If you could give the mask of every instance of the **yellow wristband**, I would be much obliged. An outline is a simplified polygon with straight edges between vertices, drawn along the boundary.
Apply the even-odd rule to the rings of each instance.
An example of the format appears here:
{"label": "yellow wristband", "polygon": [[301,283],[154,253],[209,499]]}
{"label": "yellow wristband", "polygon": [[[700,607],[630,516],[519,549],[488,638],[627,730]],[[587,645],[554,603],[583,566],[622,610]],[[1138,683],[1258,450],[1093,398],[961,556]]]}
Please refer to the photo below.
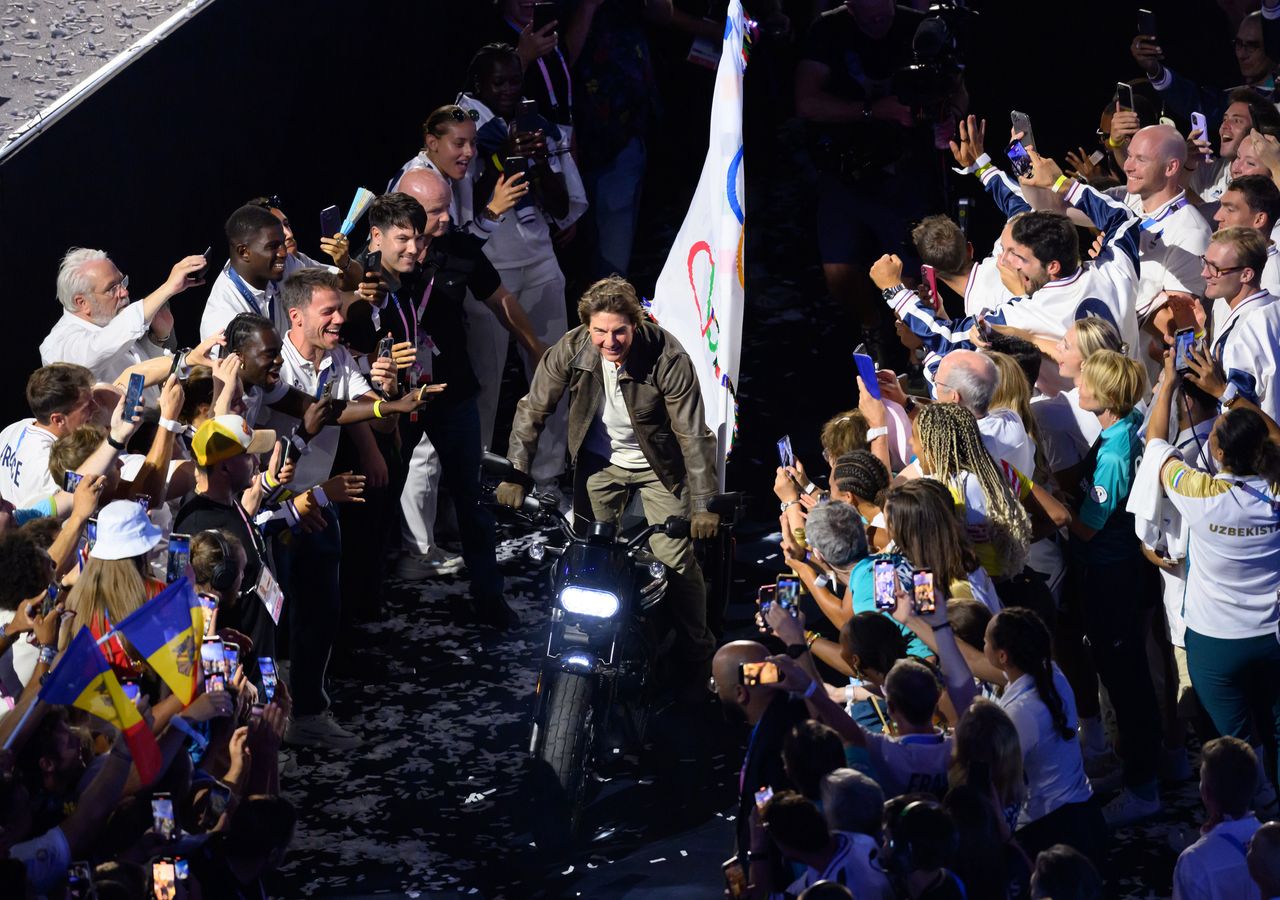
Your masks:
{"label": "yellow wristband", "polygon": [[496,152],[491,155],[491,161],[498,172],[505,173],[505,170]]}
{"label": "yellow wristband", "polygon": [[974,171],[975,176],[981,178],[984,172],[991,168],[994,165],[990,162],[985,163]]}
{"label": "yellow wristband", "polygon": [[373,408],[375,418],[383,419],[383,415],[381,411],[381,406],[383,401],[380,399],[374,401]]}
{"label": "yellow wristband", "polygon": [[1070,179],[1065,175],[1060,175],[1054,183],[1052,190],[1056,193],[1060,192],[1064,184],[1069,183]]}
{"label": "yellow wristband", "polygon": [[1128,141],[1122,141],[1116,142],[1109,134],[1105,142],[1107,146],[1113,149],[1118,149],[1124,146]]}

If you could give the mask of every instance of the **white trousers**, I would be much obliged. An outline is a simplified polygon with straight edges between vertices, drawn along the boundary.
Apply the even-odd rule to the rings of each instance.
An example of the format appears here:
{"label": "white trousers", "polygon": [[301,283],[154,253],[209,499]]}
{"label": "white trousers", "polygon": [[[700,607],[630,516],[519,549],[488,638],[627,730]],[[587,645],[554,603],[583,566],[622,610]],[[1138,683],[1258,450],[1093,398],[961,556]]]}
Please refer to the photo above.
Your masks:
{"label": "white trousers", "polygon": [[411,454],[407,469],[405,482],[400,500],[402,515],[402,536],[408,551],[426,555],[434,549],[434,526],[436,517],[441,468],[439,456],[425,432]]}
{"label": "white trousers", "polygon": [[[479,404],[482,447],[506,456],[507,447],[491,448],[504,369],[511,335],[485,306],[468,294],[466,303],[468,350],[474,372],[480,384]],[[504,286],[515,295],[529,318],[535,334],[549,348],[566,333],[565,278],[553,256],[525,267],[498,270]],[[541,435],[531,474],[537,483],[553,480],[564,471],[567,446],[567,397],[562,399],[556,411],[548,420]],[[526,354],[521,350],[526,377],[531,380],[533,371]]]}

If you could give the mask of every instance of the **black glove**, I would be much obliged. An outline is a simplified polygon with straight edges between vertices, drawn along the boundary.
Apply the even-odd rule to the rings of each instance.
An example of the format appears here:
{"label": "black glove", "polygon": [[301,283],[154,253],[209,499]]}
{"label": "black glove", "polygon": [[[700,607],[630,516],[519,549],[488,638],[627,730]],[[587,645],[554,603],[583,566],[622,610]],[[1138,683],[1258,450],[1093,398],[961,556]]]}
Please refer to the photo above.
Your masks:
{"label": "black glove", "polygon": [[501,482],[495,490],[495,498],[499,504],[514,509],[520,509],[526,497],[526,489],[519,484],[511,482]]}
{"label": "black glove", "polygon": [[700,511],[693,514],[690,521],[690,537],[695,540],[704,540],[713,538],[718,532],[720,521],[719,514],[708,511]]}

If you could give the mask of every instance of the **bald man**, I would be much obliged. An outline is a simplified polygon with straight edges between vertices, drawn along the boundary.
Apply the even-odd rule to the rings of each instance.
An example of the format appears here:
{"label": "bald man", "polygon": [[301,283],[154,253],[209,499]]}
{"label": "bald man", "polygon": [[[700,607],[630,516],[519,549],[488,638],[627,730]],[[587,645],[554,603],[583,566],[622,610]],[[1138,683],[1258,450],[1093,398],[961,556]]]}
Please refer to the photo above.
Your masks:
{"label": "bald man", "polygon": [[1280,898],[1280,822],[1272,821],[1263,825],[1255,831],[1248,847],[1247,860],[1249,873],[1259,890],[1262,899]]}
{"label": "bald man", "polygon": [[1200,258],[1208,246],[1211,228],[1204,218],[1188,201],[1180,183],[1187,161],[1187,150],[1184,138],[1171,125],[1154,125],[1139,130],[1130,142],[1124,167],[1126,184],[1107,193],[1124,203],[1140,217],[1140,280],[1137,298],[1137,313],[1149,335],[1166,322],[1151,323],[1151,317],[1163,304],[1162,292],[1173,291],[1202,296],[1205,285]]}
{"label": "bald man", "polygon": [[[792,786],[783,769],[782,746],[791,729],[809,717],[804,702],[793,698],[785,691],[769,686],[746,686],[741,683],[740,668],[741,664],[763,662],[770,656],[768,650],[757,641],[733,641],[720,648],[713,657],[712,670],[716,691],[721,703],[732,720],[744,719],[752,729],[741,771],[739,811],[736,819],[739,860],[747,870],[750,845],[750,817],[756,791],[767,786],[775,792]],[[758,879],[768,876],[758,868],[754,874]],[[757,867],[765,861],[752,861]]]}

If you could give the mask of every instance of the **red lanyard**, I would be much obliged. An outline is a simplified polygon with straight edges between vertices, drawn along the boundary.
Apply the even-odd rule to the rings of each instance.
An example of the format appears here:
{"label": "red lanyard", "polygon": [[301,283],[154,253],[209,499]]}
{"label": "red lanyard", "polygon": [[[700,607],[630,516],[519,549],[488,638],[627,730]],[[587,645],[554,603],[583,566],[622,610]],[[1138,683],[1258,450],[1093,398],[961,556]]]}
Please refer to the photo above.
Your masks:
{"label": "red lanyard", "polygon": [[428,284],[421,299],[421,306],[415,306],[410,300],[410,310],[413,322],[412,331],[396,294],[392,292],[390,296],[402,321],[406,338],[411,340],[414,347],[418,344],[417,336],[420,317],[426,311],[434,285],[435,275],[433,275]]}
{"label": "red lanyard", "polygon": [[[536,61],[539,68],[547,91],[549,100],[553,109],[559,109],[558,98],[552,83],[547,65],[544,58],[540,58]],[[565,77],[567,97],[567,111],[572,117],[573,97],[572,79],[569,68],[558,46],[553,50],[560,63]],[[519,33],[524,33],[522,29],[509,18],[505,20],[509,26]]]}

